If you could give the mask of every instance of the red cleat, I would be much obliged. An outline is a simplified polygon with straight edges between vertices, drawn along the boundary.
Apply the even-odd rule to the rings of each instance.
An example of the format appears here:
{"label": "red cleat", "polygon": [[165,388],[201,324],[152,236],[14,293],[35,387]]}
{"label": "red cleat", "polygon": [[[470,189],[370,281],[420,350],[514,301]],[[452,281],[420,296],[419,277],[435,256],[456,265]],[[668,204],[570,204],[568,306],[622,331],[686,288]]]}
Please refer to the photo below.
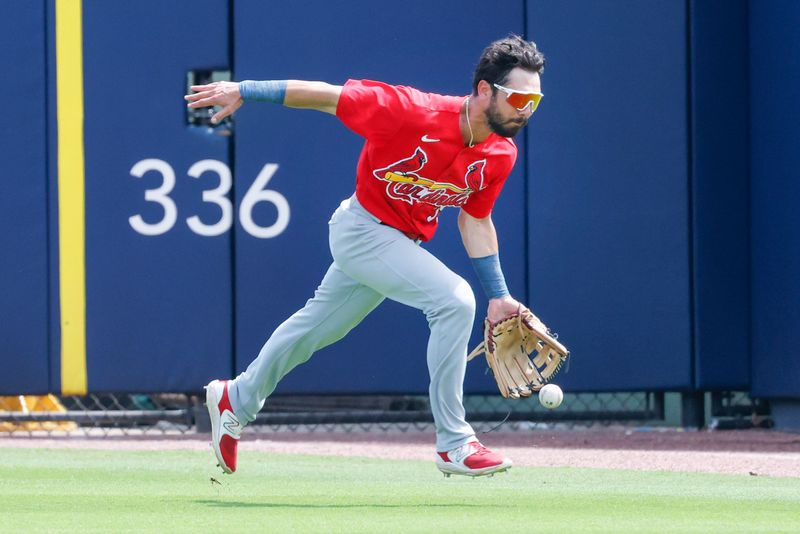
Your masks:
{"label": "red cleat", "polygon": [[211,444],[220,466],[226,474],[233,473],[236,469],[238,443],[243,428],[233,411],[228,396],[228,381],[213,380],[206,387],[206,402],[211,421],[212,437]]}
{"label": "red cleat", "polygon": [[448,477],[452,474],[471,476],[483,476],[505,471],[513,465],[511,460],[486,448],[479,441],[474,441],[447,452],[439,452],[436,461],[438,469]]}

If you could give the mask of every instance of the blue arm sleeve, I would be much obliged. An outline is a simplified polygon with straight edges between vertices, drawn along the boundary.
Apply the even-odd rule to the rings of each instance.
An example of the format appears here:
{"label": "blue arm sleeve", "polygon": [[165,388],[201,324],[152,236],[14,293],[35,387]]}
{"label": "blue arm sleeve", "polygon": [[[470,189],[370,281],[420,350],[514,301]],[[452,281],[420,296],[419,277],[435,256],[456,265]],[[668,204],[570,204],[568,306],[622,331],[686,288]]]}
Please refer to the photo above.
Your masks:
{"label": "blue arm sleeve", "polygon": [[472,263],[475,270],[486,294],[489,299],[500,298],[510,294],[500,265],[499,254],[479,258],[471,258]]}
{"label": "blue arm sleeve", "polygon": [[284,103],[287,84],[287,80],[278,80],[260,81],[246,80],[239,83],[240,96],[246,101],[252,101],[269,102],[279,104]]}

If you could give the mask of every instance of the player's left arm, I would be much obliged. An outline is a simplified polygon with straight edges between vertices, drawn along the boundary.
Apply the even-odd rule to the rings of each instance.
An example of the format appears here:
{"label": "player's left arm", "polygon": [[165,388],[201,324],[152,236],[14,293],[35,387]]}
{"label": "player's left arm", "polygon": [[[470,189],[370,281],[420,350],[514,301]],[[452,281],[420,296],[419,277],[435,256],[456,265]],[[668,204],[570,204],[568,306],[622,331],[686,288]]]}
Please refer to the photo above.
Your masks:
{"label": "player's left arm", "polygon": [[499,257],[499,249],[496,230],[492,221],[491,214],[483,218],[475,218],[462,209],[458,218],[458,225],[464,246],[468,255],[471,259],[482,285],[489,299],[487,318],[492,322],[497,322],[519,310],[520,303],[511,296],[507,288],[500,264]]}
{"label": "player's left arm", "polygon": [[318,81],[290,80],[280,80],[258,81],[246,80],[241,82],[220,81],[205,85],[190,86],[193,93],[184,97],[189,102],[188,107],[195,108],[218,106],[223,107],[212,116],[212,122],[216,123],[235,112],[247,101],[271,102],[293,108],[312,109],[335,115],[338,102],[343,87]]}

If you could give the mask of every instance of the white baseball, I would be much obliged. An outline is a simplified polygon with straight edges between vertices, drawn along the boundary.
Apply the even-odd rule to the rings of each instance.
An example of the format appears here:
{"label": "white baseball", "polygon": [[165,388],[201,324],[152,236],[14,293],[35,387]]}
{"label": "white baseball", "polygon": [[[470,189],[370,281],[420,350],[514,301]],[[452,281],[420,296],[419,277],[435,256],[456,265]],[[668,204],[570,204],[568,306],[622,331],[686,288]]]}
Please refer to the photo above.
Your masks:
{"label": "white baseball", "polygon": [[538,397],[541,405],[548,409],[555,409],[563,402],[563,392],[559,386],[553,383],[544,385],[539,392]]}

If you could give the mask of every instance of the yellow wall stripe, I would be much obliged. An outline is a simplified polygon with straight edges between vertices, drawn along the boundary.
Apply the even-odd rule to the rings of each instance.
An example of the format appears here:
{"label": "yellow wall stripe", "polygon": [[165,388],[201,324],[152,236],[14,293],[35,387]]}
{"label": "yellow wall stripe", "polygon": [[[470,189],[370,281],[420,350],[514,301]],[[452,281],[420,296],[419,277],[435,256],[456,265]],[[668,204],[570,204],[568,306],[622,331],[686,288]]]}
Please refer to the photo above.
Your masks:
{"label": "yellow wall stripe", "polygon": [[59,245],[61,340],[61,394],[85,394],[87,390],[86,353],[85,264],[85,229],[83,99],[82,28],[82,0],[56,0],[55,5],[57,100]]}

